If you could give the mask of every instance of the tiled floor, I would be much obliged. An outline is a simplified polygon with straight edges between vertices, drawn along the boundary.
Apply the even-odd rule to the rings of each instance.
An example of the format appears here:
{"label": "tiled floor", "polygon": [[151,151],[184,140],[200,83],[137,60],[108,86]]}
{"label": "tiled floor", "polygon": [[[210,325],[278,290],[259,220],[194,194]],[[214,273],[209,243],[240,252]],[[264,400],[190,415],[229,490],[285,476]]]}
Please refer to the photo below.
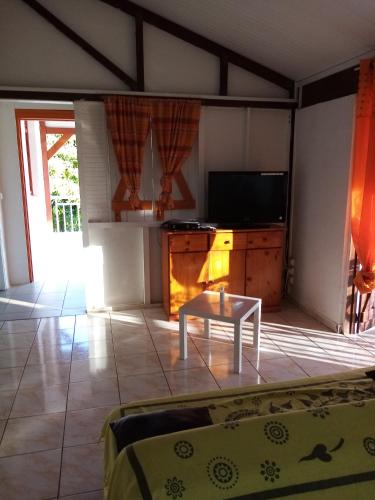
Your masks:
{"label": "tiled floor", "polygon": [[111,408],[122,402],[176,394],[305,377],[375,364],[375,332],[358,337],[348,338],[328,332],[326,328],[287,303],[281,313],[263,314],[261,349],[257,351],[250,347],[252,335],[250,325],[246,331],[242,374],[237,375],[232,372],[233,347],[231,330],[215,323],[211,340],[203,339],[201,321],[189,321],[188,357],[187,361],[179,361],[177,323],[168,323],[161,309],[150,309],[93,316],[82,315],[0,322],[0,496],[6,500],[35,499],[97,500],[101,498],[103,444],[98,442],[101,425]]}
{"label": "tiled floor", "polygon": [[5,291],[0,291],[0,321],[9,320],[17,320],[35,318],[54,317],[64,315],[69,315],[84,314],[86,311],[84,286],[82,281],[79,277],[76,279],[53,279],[41,282],[36,282],[20,286],[13,287]]}

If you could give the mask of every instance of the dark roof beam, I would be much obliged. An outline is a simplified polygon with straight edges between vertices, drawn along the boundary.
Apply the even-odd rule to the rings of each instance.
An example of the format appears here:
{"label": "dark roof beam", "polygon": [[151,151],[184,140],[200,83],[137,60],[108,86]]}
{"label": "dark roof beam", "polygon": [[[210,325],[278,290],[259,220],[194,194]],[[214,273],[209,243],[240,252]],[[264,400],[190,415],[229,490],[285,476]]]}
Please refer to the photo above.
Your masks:
{"label": "dark roof beam", "polygon": [[244,69],[289,91],[290,95],[293,96],[294,90],[294,81],[287,77],[265,66],[235,52],[199,34],[155,13],[136,4],[128,0],[100,0],[103,2],[115,8],[119,9],[125,13],[134,17],[141,16],[143,21],[195,46],[212,54],[220,58],[225,54],[228,62]]}
{"label": "dark roof beam", "polygon": [[135,18],[136,42],[136,55],[137,77],[137,87],[138,91],[145,91],[144,68],[144,49],[143,26],[143,22],[142,17],[138,15]]}
{"label": "dark roof beam", "polygon": [[137,90],[137,82],[95,48],[74,31],[38,2],[35,0],[21,0],[68,38],[79,46],[87,53],[108,70],[133,90]]}

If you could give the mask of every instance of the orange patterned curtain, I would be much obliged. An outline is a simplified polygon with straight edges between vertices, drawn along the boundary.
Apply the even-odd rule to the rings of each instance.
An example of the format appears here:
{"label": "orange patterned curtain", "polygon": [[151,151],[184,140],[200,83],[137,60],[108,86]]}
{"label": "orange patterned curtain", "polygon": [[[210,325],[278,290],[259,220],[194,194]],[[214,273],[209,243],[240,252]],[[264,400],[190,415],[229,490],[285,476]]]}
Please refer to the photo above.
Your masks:
{"label": "orange patterned curtain", "polygon": [[140,185],[144,154],[145,144],[150,128],[151,107],[150,100],[123,96],[109,96],[104,98],[108,126],[111,136],[121,175],[129,192],[129,202],[133,210],[142,209],[142,203],[139,197]]}
{"label": "orange patterned curtain", "polygon": [[352,203],[352,236],[354,244],[362,269],[357,274],[354,281],[360,293],[369,293],[375,289],[375,76],[375,59],[362,60],[360,65],[359,86],[357,100],[353,158],[353,168],[351,193]]}
{"label": "orange patterned curtain", "polygon": [[161,183],[162,190],[159,201],[157,215],[158,220],[162,220],[166,209],[173,209],[174,203],[171,195],[172,191],[172,182],[174,177],[181,169],[183,164],[190,155],[199,127],[200,112],[201,106],[200,101],[174,100],[154,100],[152,106],[152,127],[155,132],[158,150],[163,172]]}

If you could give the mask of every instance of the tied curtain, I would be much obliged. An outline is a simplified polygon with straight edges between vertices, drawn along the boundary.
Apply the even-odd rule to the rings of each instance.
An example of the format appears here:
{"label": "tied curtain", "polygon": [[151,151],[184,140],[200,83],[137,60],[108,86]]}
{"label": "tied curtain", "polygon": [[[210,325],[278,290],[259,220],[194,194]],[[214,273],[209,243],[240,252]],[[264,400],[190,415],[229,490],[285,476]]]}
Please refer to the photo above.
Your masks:
{"label": "tied curtain", "polygon": [[375,66],[374,59],[362,60],[360,65],[359,86],[357,97],[353,157],[353,166],[351,196],[352,226],[352,237],[359,261],[362,267],[355,277],[354,282],[360,293],[371,293],[375,288]]}
{"label": "tied curtain", "polygon": [[164,216],[164,210],[175,208],[172,196],[172,182],[174,177],[181,169],[184,163],[191,153],[192,147],[198,131],[200,115],[201,105],[199,101],[183,100],[168,100],[154,100],[152,104],[152,127],[155,133],[158,150],[163,174],[160,181],[162,190],[158,203],[157,216],[157,220],[162,220]]}
{"label": "tied curtain", "polygon": [[146,99],[121,96],[109,96],[104,99],[108,127],[110,131],[115,152],[120,172],[124,182],[130,194],[129,199],[130,206],[133,210],[142,209],[142,203],[139,196],[144,154],[145,144],[150,128],[151,108],[150,101]]}

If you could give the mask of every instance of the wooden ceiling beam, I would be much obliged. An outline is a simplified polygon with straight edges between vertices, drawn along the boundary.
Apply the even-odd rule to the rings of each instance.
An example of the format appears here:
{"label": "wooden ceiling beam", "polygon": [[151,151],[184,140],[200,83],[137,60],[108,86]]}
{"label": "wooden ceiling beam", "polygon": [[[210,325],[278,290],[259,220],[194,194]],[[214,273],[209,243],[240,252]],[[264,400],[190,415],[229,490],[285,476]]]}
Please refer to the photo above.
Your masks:
{"label": "wooden ceiling beam", "polygon": [[318,103],[340,98],[352,94],[356,94],[358,90],[359,72],[359,67],[358,65],[348,68],[309,83],[302,86],[302,92],[301,107],[304,108]]}
{"label": "wooden ceiling beam", "polygon": [[219,95],[223,96],[227,96],[228,94],[228,61],[226,57],[222,56],[220,59],[220,76],[219,91]]}
{"label": "wooden ceiling beam", "polygon": [[136,41],[136,56],[137,78],[137,87],[138,91],[145,91],[144,68],[144,49],[143,26],[143,21],[141,16],[137,16],[135,19]]}
{"label": "wooden ceiling beam", "polygon": [[103,2],[115,8],[119,9],[125,13],[134,17],[141,17],[143,21],[176,37],[220,58],[225,55],[229,63],[233,64],[242,68],[289,91],[291,97],[294,92],[294,80],[291,79],[261,64],[237,53],[195,32],[140,6],[129,0],[100,0]]}
{"label": "wooden ceiling beam", "polygon": [[90,44],[74,31],[65,24],[36,0],[20,0],[22,1],[62,33],[69,39],[80,47],[99,63],[132,89],[133,90],[137,90],[137,82],[126,73]]}

